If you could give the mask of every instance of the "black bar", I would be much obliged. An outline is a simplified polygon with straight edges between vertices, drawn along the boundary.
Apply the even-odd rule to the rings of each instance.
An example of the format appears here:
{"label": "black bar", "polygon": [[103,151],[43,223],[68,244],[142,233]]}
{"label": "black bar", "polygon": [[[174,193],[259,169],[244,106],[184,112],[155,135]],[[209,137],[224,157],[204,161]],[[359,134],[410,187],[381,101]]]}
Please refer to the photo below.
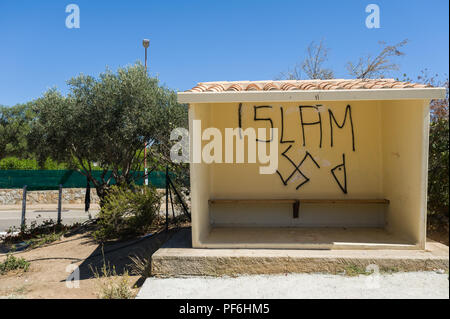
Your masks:
{"label": "black bar", "polygon": [[168,200],[169,185],[168,170],[168,166],[166,166],[166,177],[165,182],[166,190],[165,197],[166,201],[165,199],[166,207],[166,223],[165,228],[166,226],[166,231],[168,231],[168,226],[169,228],[168,221],[168,209],[169,205]]}
{"label": "black bar", "polygon": [[170,184],[169,186],[169,194],[171,206],[172,211],[173,219],[175,219],[175,214],[173,202],[172,196],[172,192],[170,188]]}
{"label": "black bar", "polygon": [[175,193],[180,201],[185,213],[189,218],[190,220],[191,216],[182,198],[178,192],[176,188],[172,182],[169,175],[167,175],[167,178]]}
{"label": "black bar", "polygon": [[299,216],[299,211],[300,201],[298,200],[297,199],[293,205],[293,218],[298,218]]}
{"label": "black bar", "polygon": [[22,210],[21,223],[21,228],[22,232],[25,228],[26,214],[26,205],[27,189],[27,185],[24,185],[23,190]]}
{"label": "black bar", "polygon": [[58,200],[57,215],[57,224],[61,224],[61,215],[62,197],[62,186],[60,183],[59,188]]}

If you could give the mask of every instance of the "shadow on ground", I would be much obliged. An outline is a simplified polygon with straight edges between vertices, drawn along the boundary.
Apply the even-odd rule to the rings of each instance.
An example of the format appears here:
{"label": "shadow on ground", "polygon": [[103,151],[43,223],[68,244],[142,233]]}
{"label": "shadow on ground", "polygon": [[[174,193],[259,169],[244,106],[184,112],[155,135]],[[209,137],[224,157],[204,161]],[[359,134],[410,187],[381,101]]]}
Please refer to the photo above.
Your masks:
{"label": "shadow on ground", "polygon": [[[101,270],[105,264],[110,269],[115,269],[116,275],[122,275],[127,272],[133,276],[133,270],[131,257],[138,256],[151,262],[151,256],[170,238],[179,231],[190,227],[175,227],[168,230],[164,230],[150,234],[140,238],[126,241],[107,243],[98,246],[79,266],[79,270],[80,280],[90,279],[95,277],[95,272],[102,273]],[[146,279],[142,277],[134,285],[140,287]],[[72,273],[67,279],[72,277]]]}

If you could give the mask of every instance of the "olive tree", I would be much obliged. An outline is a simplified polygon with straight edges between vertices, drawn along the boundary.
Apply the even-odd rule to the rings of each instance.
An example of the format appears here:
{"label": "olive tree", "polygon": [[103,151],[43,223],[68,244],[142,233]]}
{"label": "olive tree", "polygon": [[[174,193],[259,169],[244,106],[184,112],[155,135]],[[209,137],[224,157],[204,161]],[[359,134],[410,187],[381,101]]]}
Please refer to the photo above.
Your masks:
{"label": "olive tree", "polygon": [[[32,124],[28,140],[31,148],[40,159],[50,157],[58,161],[67,163],[84,175],[95,187],[102,203],[114,178],[117,185],[127,185],[139,178],[143,178],[144,144],[149,146],[148,159],[150,167],[149,172],[156,168],[169,158],[169,142],[170,132],[173,128],[187,125],[187,106],[176,103],[176,93],[158,84],[158,79],[149,77],[144,67],[140,63],[120,69],[115,73],[108,70],[96,78],[84,75],[80,75],[68,81],[69,91],[66,97],[54,89],[47,91],[35,104],[36,117]],[[102,171],[100,178],[95,178],[92,173],[95,168]]]}

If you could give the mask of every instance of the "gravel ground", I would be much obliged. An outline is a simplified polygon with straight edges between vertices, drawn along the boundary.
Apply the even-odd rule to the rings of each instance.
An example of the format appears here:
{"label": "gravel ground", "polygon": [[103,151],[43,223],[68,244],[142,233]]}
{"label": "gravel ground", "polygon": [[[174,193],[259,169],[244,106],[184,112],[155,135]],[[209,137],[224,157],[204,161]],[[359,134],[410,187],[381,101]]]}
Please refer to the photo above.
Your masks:
{"label": "gravel ground", "polygon": [[436,272],[411,272],[407,273],[400,273],[352,277],[340,275],[314,274],[259,275],[255,276],[242,276],[234,278],[226,277],[215,278],[207,277],[172,278],[148,278],[137,295],[137,299],[151,299],[156,298],[207,299],[211,298],[228,299],[262,299],[266,298],[283,299],[313,299],[318,298],[331,299],[360,298],[367,299],[372,298],[395,299],[418,298],[449,298],[449,284],[448,275]]}

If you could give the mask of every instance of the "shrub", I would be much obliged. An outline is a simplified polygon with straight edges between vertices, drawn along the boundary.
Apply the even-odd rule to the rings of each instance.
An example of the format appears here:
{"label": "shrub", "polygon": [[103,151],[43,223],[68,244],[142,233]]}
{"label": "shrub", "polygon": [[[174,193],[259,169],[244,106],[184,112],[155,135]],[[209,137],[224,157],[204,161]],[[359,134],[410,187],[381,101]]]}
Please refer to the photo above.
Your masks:
{"label": "shrub", "polygon": [[138,186],[132,185],[131,189],[117,186],[112,186],[98,215],[98,228],[93,234],[94,238],[101,242],[112,239],[121,239],[146,233],[152,226],[159,212],[160,206],[160,197],[155,188],[143,186]]}
{"label": "shrub", "polygon": [[47,170],[53,170],[66,169],[67,165],[63,163],[58,163],[50,158],[47,158],[44,163],[40,163],[34,158],[23,158],[11,157],[7,157],[0,160],[0,170],[36,170],[40,169]]}
{"label": "shrub", "polygon": [[15,256],[8,254],[5,261],[0,263],[0,275],[4,274],[10,271],[18,269],[21,269],[26,272],[29,269],[30,263],[23,258],[16,258]]}
{"label": "shrub", "polygon": [[448,117],[446,117],[433,120],[430,125],[429,163],[428,190],[428,209],[430,217],[435,218],[441,221],[448,221],[449,213],[449,122]]}
{"label": "shrub", "polygon": [[5,170],[34,170],[38,168],[37,161],[33,159],[21,159],[14,157],[8,157],[1,160],[0,161],[0,169]]}
{"label": "shrub", "polygon": [[72,225],[57,224],[54,220],[48,219],[50,220],[45,220],[40,224],[33,220],[30,225],[25,224],[23,228],[18,228],[14,226],[8,229],[7,234],[2,238],[4,243],[8,245],[11,244],[13,249],[16,243],[24,242],[28,244],[30,248],[36,248],[51,243],[60,239],[63,235],[69,231],[79,227],[79,222]]}

